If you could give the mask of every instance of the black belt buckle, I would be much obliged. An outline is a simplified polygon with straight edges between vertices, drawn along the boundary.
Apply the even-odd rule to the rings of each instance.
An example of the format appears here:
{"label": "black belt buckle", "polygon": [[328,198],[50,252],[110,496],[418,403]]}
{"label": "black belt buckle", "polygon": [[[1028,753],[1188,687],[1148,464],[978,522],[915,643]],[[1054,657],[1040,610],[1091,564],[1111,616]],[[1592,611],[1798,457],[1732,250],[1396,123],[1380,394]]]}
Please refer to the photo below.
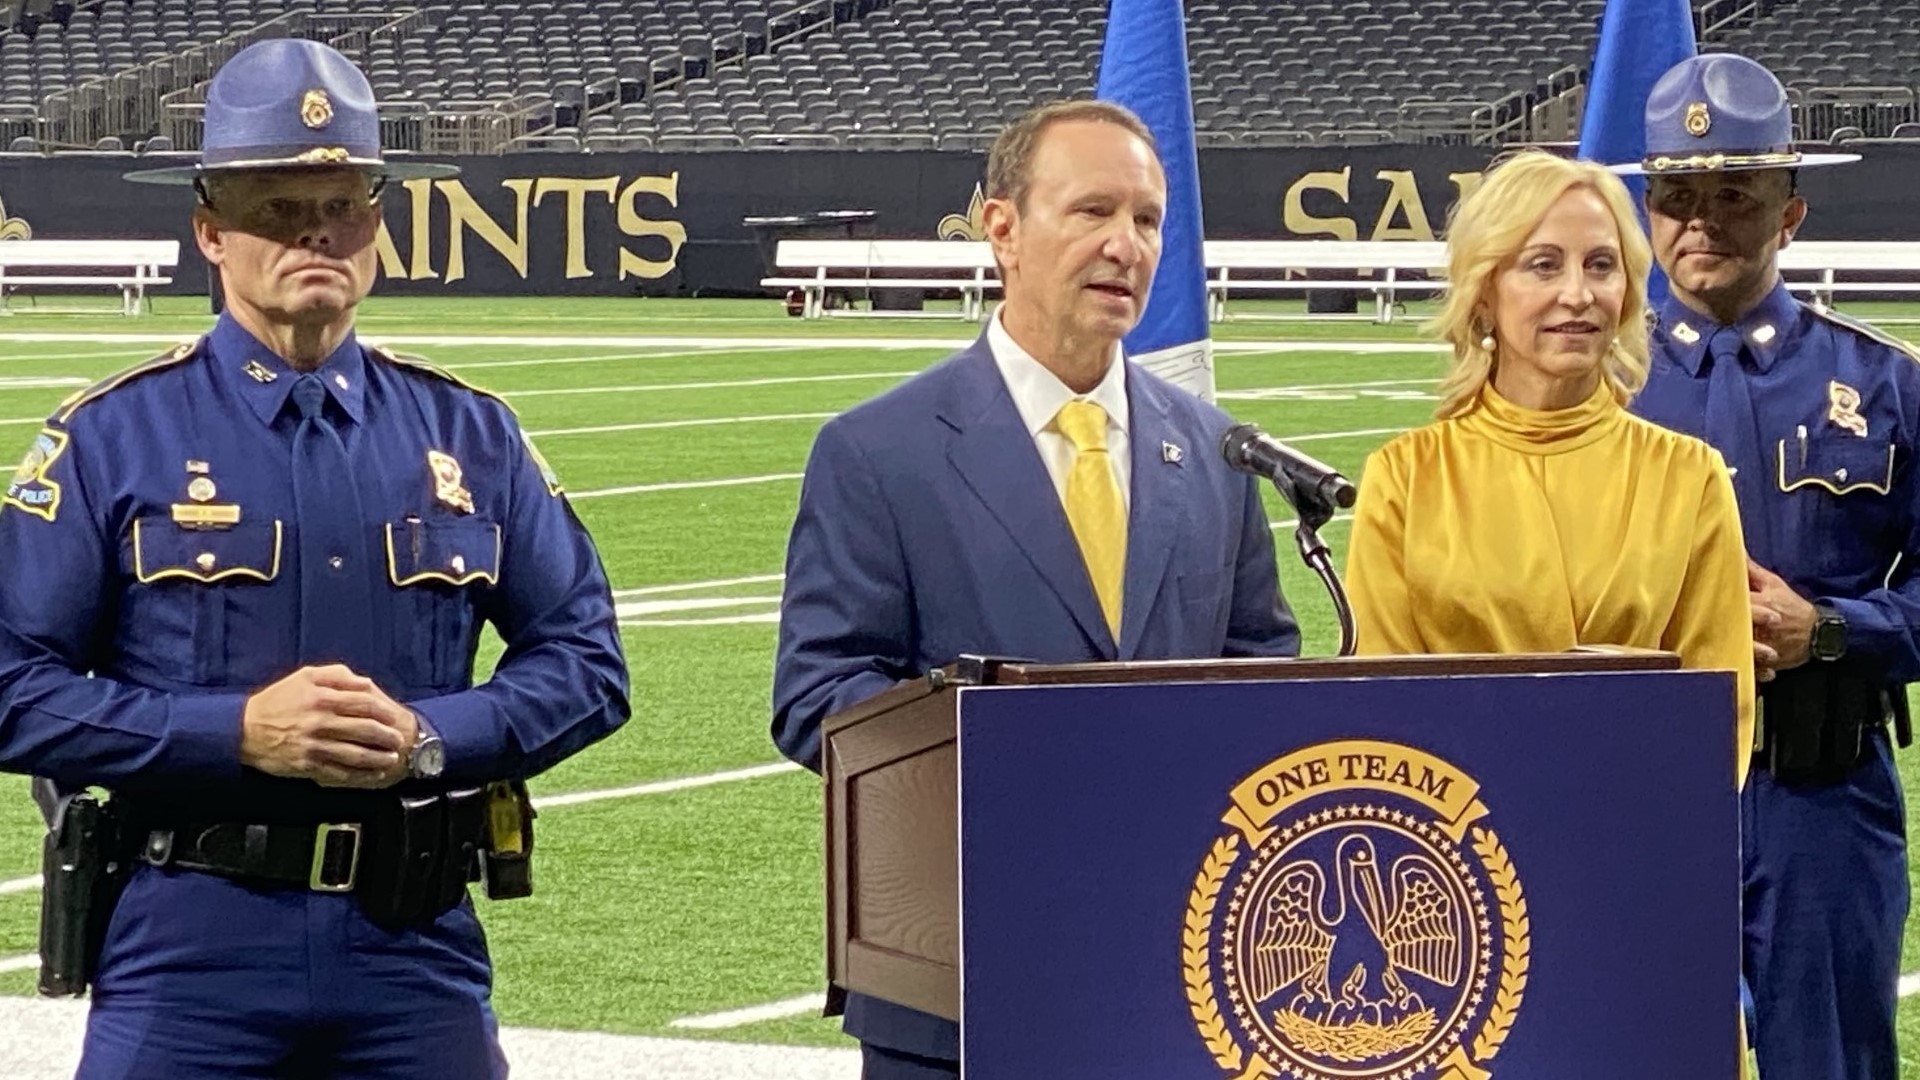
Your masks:
{"label": "black belt buckle", "polygon": [[311,868],[308,884],[313,891],[329,893],[353,892],[357,882],[362,844],[362,826],[354,823],[316,825]]}

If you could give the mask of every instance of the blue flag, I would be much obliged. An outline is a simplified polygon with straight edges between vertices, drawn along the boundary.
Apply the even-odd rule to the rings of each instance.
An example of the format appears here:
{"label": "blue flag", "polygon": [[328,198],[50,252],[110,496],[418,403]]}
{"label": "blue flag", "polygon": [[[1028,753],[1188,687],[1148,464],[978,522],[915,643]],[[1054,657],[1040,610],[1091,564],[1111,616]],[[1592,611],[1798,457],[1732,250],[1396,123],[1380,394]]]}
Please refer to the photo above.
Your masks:
{"label": "blue flag", "polygon": [[1124,342],[1129,355],[1149,370],[1211,402],[1214,385],[1203,248],[1204,238],[1182,0],[1111,0],[1096,97],[1127,107],[1141,117],[1155,136],[1168,187],[1168,205],[1162,231],[1162,255],[1142,320]]}
{"label": "blue flag", "polygon": [[[1690,0],[1608,0],[1592,65],[1577,156],[1606,164],[1625,164],[1642,160],[1645,154],[1644,110],[1650,91],[1667,70],[1696,54],[1695,32]],[[1657,305],[1668,293],[1666,278],[1656,264],[1649,282],[1650,301]],[[1645,179],[1627,176],[1627,182],[1645,225]]]}

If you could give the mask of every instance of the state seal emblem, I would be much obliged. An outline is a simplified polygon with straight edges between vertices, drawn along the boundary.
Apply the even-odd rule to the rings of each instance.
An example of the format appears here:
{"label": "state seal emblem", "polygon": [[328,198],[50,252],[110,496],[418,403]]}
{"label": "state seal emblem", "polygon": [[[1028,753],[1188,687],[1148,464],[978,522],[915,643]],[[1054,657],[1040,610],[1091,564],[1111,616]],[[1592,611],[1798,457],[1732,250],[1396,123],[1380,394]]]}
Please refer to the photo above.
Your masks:
{"label": "state seal emblem", "polygon": [[1519,874],[1491,824],[1476,781],[1448,762],[1411,747],[1378,741],[1339,741],[1303,749],[1270,763],[1233,788],[1222,831],[1202,860],[1184,918],[1181,955],[1186,994],[1199,1037],[1220,1068],[1234,1080],[1287,1076],[1302,1080],[1485,1080],[1520,1011],[1529,973],[1530,922]]}

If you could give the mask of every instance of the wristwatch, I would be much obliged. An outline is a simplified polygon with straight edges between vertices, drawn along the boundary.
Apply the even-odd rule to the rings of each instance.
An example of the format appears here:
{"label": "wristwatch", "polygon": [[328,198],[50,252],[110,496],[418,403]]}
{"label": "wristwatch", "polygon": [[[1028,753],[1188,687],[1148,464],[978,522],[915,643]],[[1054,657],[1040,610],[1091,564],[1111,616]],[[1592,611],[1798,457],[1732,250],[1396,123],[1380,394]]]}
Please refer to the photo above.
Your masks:
{"label": "wristwatch", "polygon": [[441,776],[445,766],[445,749],[443,740],[424,718],[416,714],[418,722],[417,736],[409,754],[408,771],[410,777],[425,780],[435,780]]}
{"label": "wristwatch", "polygon": [[1844,655],[1847,647],[1848,630],[1845,618],[1828,603],[1814,603],[1816,618],[1810,641],[1810,653],[1814,659],[1825,662],[1836,661]]}

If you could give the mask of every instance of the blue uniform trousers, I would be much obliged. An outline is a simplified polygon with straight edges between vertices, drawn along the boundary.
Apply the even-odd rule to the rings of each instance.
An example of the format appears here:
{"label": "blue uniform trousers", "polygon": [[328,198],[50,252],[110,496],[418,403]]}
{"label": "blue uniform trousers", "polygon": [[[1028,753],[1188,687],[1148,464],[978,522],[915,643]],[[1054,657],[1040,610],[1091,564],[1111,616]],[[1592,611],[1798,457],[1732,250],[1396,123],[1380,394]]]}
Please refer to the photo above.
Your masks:
{"label": "blue uniform trousers", "polygon": [[959,1080],[959,1066],[957,1062],[923,1057],[862,1043],[862,1080]]}
{"label": "blue uniform trousers", "polygon": [[1825,787],[1787,788],[1762,769],[1755,769],[1742,796],[1744,884],[1744,970],[1754,999],[1756,1026],[1752,1033],[1762,1080],[1898,1080],[1899,1066],[1893,1026],[1903,929],[1909,905],[1903,798],[1889,740],[1883,731],[1870,734],[1871,752],[1843,783]]}
{"label": "blue uniform trousers", "polygon": [[507,1073],[490,1004],[491,974],[482,930],[468,902],[423,929],[391,933],[368,922],[351,896],[285,888],[257,889],[213,875],[139,865],[109,925],[77,1080],[267,1080],[503,1080]]}

